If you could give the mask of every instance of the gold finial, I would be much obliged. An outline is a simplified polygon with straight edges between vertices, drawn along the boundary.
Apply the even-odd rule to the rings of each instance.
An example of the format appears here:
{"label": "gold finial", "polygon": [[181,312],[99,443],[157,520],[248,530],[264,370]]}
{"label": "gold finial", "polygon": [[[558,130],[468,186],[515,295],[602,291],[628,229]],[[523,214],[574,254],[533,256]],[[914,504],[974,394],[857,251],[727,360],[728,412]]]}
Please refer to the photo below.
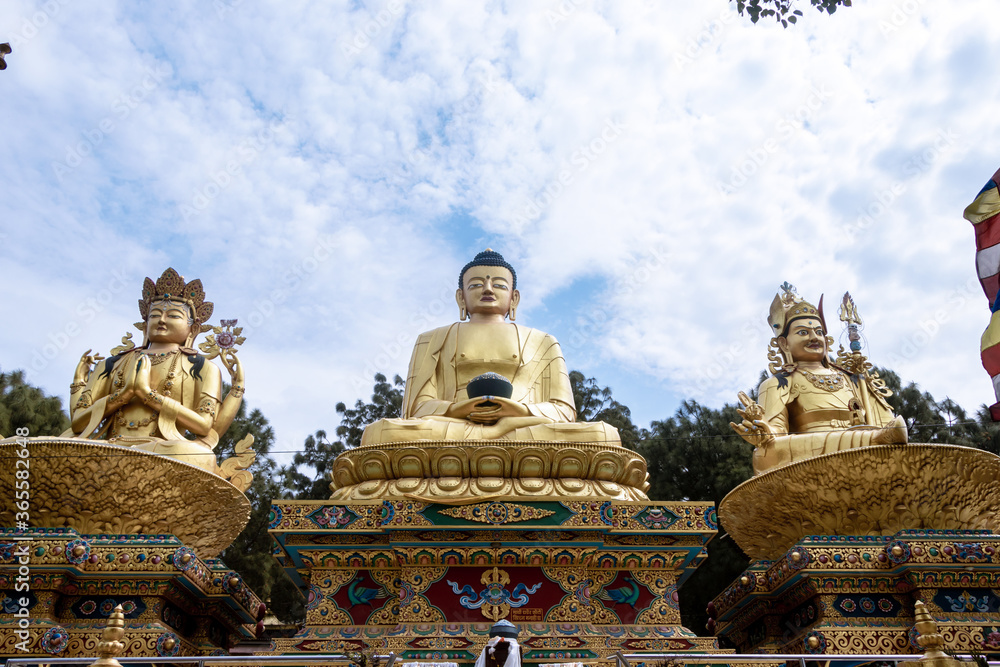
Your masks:
{"label": "gold finial", "polygon": [[488,247],[483,251],[486,252],[493,252],[492,248]]}
{"label": "gold finial", "polygon": [[917,632],[917,644],[926,650],[918,664],[922,665],[931,665],[935,667],[945,667],[958,665],[958,661],[946,654],[943,650],[945,646],[944,637],[940,634],[937,624],[928,611],[924,601],[919,600],[915,601],[915,628]]}
{"label": "gold finial", "polygon": [[124,635],[124,615],[122,605],[118,604],[115,608],[110,617],[107,625],[102,632],[101,639],[97,646],[99,657],[90,667],[121,667],[121,663],[114,658],[123,650],[125,645],[120,641]]}

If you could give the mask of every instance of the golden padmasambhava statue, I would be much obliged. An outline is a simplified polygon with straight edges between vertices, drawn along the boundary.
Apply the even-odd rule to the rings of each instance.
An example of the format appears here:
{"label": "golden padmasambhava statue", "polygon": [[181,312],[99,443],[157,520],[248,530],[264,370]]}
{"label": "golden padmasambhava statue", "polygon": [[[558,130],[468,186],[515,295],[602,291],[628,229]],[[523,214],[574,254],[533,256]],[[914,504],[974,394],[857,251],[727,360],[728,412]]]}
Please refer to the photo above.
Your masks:
{"label": "golden padmasambhava statue", "polygon": [[769,354],[771,376],[759,386],[759,404],[740,391],[742,424],[730,424],[736,432],[755,447],[753,463],[755,475],[797,461],[829,453],[868,445],[907,443],[907,432],[904,419],[894,416],[885,398],[891,394],[862,354],[856,332],[860,319],[849,295],[845,295],[841,316],[851,333],[851,353],[841,350],[835,363],[829,358],[829,347],[834,341],[827,334],[821,299],[819,309],[800,298],[792,285],[785,283],[771,305],[768,322],[776,336],[771,340]]}
{"label": "golden padmasambhava statue", "polygon": [[[409,366],[401,419],[383,419],[365,428],[362,445],[423,440],[446,441],[481,440],[593,442],[621,445],[617,429],[604,423],[575,423],[576,412],[567,367],[557,340],[549,334],[514,323],[519,297],[515,270],[499,253],[487,248],[460,270],[456,295],[461,321],[419,335]],[[485,386],[486,393],[473,390],[472,381]]]}
{"label": "golden padmasambhava statue", "polygon": [[[128,333],[122,339],[123,345],[112,349],[110,359],[91,354],[89,350],[82,356],[70,388],[71,428],[63,436],[97,440],[165,455],[221,475],[243,491],[249,486],[250,474],[244,470],[254,460],[251,435],[236,446],[238,455],[219,465],[213,450],[239,411],[245,386],[243,366],[236,357],[236,345],[243,343],[240,327],[233,329],[236,320],[223,321],[220,328],[206,324],[215,306],[206,300],[200,279],[188,283],[170,267],[155,281],[146,277],[138,307],[143,320],[134,325],[145,333],[142,347],[135,348]],[[219,357],[231,374],[231,389],[223,400],[220,368],[208,360]],[[200,345],[203,355],[192,347],[197,334],[211,330],[215,333]]]}

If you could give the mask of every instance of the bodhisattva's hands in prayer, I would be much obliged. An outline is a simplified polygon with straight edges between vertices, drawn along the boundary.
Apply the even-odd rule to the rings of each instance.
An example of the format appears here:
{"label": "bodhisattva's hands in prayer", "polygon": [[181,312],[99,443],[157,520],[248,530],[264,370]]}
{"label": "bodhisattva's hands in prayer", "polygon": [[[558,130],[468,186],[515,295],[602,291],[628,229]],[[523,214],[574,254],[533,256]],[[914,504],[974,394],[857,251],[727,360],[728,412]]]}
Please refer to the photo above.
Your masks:
{"label": "bodhisattva's hands in prayer", "polygon": [[150,372],[151,364],[144,357],[140,357],[136,365],[133,387],[134,386],[135,395],[141,400],[145,401],[149,396],[151,391],[150,380]]}
{"label": "bodhisattva's hands in prayer", "polygon": [[763,408],[753,400],[744,392],[739,392],[738,396],[740,403],[745,407],[737,408],[737,412],[743,419],[742,424],[729,423],[733,430],[756,448],[765,448],[775,440],[775,436],[769,424],[762,420],[763,414]]}
{"label": "bodhisattva's hands in prayer", "polygon": [[522,404],[505,398],[494,396],[485,396],[457,402],[452,405],[444,415],[453,418],[465,419],[482,424],[492,424],[504,417],[521,417],[530,415],[528,408]]}

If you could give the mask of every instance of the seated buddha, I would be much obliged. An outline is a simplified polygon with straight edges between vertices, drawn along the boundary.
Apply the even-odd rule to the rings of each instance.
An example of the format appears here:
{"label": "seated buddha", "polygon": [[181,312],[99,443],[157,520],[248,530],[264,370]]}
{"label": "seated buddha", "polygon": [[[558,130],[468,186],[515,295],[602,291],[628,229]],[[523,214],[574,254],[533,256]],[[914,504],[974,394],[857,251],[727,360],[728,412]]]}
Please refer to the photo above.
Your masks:
{"label": "seated buddha", "polygon": [[772,340],[769,355],[773,375],[759,385],[759,404],[740,392],[742,423],[730,426],[748,442],[754,445],[753,464],[756,475],[793,462],[829,453],[868,445],[907,443],[907,431],[904,419],[894,415],[885,398],[891,394],[866,362],[858,364],[850,371],[830,360],[829,347],[834,340],[827,336],[821,298],[819,309],[794,294],[794,288],[786,283],[783,294],[775,296],[767,321],[776,335]]}
{"label": "seated buddha", "polygon": [[[143,344],[137,348],[129,342],[113,350],[110,359],[85,353],[76,370],[70,396],[71,428],[61,435],[97,440],[165,455],[230,478],[238,467],[232,458],[220,469],[213,450],[235,417],[243,398],[244,375],[230,343],[242,343],[238,329],[229,333],[217,328],[219,340],[201,346],[210,356],[201,355],[192,346],[197,335],[212,328],[204,323],[212,314],[214,305],[206,300],[200,279],[187,283],[171,267],[155,282],[146,278],[138,308],[143,320],[135,325],[144,332]],[[232,390],[222,399],[222,378],[219,367],[207,360],[220,355],[232,375]],[[224,339],[226,350],[219,350]]]}
{"label": "seated buddha", "polygon": [[[551,335],[514,323],[519,296],[515,269],[498,252],[488,249],[476,255],[459,273],[456,297],[461,321],[421,334],[416,341],[408,371],[401,418],[379,420],[365,428],[361,445],[415,441],[448,441],[479,440],[595,442],[621,445],[617,429],[603,423],[578,423],[567,368],[559,344]],[[468,384],[476,378],[492,373],[507,379],[511,385],[509,398],[497,395],[469,396]]]}

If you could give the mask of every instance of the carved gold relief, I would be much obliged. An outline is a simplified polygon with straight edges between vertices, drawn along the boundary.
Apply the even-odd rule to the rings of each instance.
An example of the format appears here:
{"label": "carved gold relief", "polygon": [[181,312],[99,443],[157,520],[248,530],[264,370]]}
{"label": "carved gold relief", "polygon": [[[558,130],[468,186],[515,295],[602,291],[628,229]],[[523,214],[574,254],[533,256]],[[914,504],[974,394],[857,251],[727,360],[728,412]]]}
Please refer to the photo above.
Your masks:
{"label": "carved gold relief", "polygon": [[[494,441],[426,441],[415,447],[413,443],[368,445],[349,450],[338,456],[332,473],[331,498],[339,500],[415,496],[425,498],[470,497],[477,495],[496,495],[580,497],[603,497],[627,500],[645,500],[648,486],[645,460],[637,454],[613,444],[550,442],[533,442],[528,446],[506,449]],[[501,461],[503,465],[483,467],[483,462]]]}
{"label": "carved gold relief", "polygon": [[806,535],[891,535],[903,529],[999,530],[997,509],[1000,504],[1000,457],[985,451],[951,445],[908,444],[872,446],[828,454],[770,471],[741,484],[720,502],[720,514],[731,536],[750,558],[772,560],[779,557]]}
{"label": "carved gold relief", "polygon": [[536,508],[528,505],[506,502],[492,502],[448,508],[439,511],[439,514],[481,523],[506,524],[539,519],[554,515],[554,511]]}
{"label": "carved gold relief", "polygon": [[[233,541],[250,519],[250,503],[240,490],[211,472],[158,454],[91,441],[42,437],[0,441],[0,456],[14,460],[25,441],[30,460],[45,463],[31,467],[32,525],[40,527],[70,527],[82,534],[173,534],[202,556],[215,556]],[[13,526],[15,466],[0,466],[0,523]]]}

